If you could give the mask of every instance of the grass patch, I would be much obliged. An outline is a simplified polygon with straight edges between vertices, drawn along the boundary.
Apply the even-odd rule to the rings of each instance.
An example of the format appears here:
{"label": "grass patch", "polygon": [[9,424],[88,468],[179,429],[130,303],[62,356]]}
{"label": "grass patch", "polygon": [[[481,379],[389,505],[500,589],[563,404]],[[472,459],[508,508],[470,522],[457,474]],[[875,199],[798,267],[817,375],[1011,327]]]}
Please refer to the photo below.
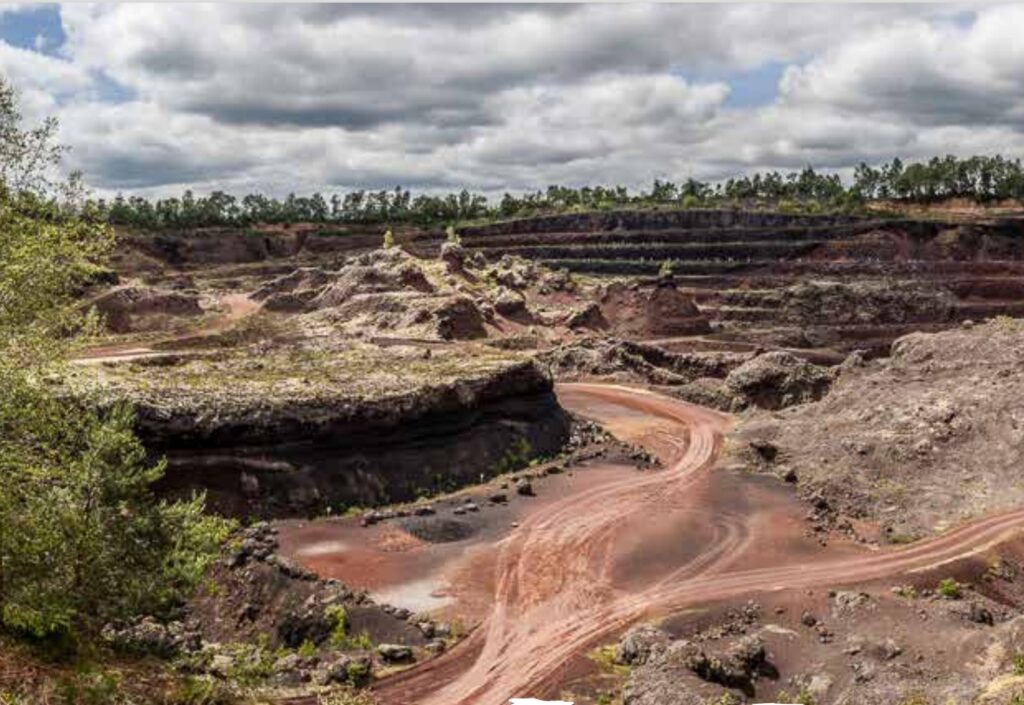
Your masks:
{"label": "grass patch", "polygon": [[588,654],[588,658],[596,664],[603,672],[616,675],[628,675],[630,671],[630,667],[617,661],[617,646],[614,644],[608,644],[596,648]]}

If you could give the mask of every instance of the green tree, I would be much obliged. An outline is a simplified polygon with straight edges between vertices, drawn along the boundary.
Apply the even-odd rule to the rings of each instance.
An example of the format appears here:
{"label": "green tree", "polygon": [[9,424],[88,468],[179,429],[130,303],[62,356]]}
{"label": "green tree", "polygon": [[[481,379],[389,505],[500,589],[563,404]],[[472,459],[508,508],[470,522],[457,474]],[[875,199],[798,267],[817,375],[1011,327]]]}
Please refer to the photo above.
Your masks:
{"label": "green tree", "polygon": [[40,637],[69,633],[107,619],[166,609],[183,598],[212,559],[227,529],[226,521],[202,515],[203,497],[183,502],[159,501],[149,487],[163,472],[163,464],[147,464],[145,451],[132,432],[132,410],[120,405],[101,413],[86,399],[72,400],[64,383],[66,357],[79,335],[94,322],[76,306],[76,295],[96,277],[113,242],[109,228],[68,202],[69,186],[53,177],[62,150],[53,144],[55,122],[30,130],[21,129],[13,88],[0,80],[0,153],[5,161],[0,173],[0,404],[0,627]]}

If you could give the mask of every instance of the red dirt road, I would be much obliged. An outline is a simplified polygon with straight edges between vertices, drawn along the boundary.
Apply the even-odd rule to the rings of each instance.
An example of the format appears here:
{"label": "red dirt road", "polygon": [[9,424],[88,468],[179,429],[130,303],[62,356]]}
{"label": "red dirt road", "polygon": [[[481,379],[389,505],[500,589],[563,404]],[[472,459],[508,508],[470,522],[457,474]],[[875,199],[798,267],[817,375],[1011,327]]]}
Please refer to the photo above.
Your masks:
{"label": "red dirt road", "polygon": [[[560,384],[558,397],[568,409],[598,418],[613,416],[633,437],[661,454],[667,470],[629,477],[565,497],[530,514],[498,547],[492,609],[468,638],[445,655],[382,681],[375,689],[379,702],[388,705],[505,705],[511,697],[554,697],[571,661],[646,616],[677,611],[704,603],[768,590],[852,584],[930,567],[981,551],[1008,538],[1024,525],[1024,509],[983,519],[926,542],[898,550],[874,551],[844,547],[814,551],[793,538],[793,518],[752,507],[742,512],[704,506],[717,473],[711,473],[730,420],[721,414],[648,392],[607,385]],[[702,530],[692,536],[678,535],[678,544],[691,543],[675,563],[662,561],[658,570],[623,569],[636,563],[636,553],[647,539],[663,549],[665,529],[685,519]]]}

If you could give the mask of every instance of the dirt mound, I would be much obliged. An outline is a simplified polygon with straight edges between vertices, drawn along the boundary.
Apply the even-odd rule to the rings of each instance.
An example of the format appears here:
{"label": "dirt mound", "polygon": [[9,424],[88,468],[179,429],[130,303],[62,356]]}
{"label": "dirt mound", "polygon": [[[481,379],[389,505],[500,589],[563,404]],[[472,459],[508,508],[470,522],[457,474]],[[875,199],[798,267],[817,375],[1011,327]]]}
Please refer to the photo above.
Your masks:
{"label": "dirt mound", "polygon": [[1024,452],[1024,324],[1003,318],[988,324],[932,334],[912,334],[895,341],[890,359],[865,363],[855,356],[843,365],[831,392],[821,401],[787,410],[775,417],[750,422],[740,431],[741,440],[773,444],[778,457],[773,461],[753,460],[762,469],[797,478],[801,494],[814,502],[820,517],[849,527],[848,518],[881,522],[883,536],[892,541],[905,541],[938,531],[963,520],[1024,502],[1024,485],[1019,472]]}
{"label": "dirt mound", "polygon": [[359,294],[386,293],[400,291],[409,291],[423,293],[434,293],[437,289],[428,279],[423,270],[410,255],[397,248],[375,250],[360,256],[339,271],[311,302],[311,308],[321,309],[339,306]]}
{"label": "dirt mound", "polygon": [[94,306],[103,317],[106,327],[111,331],[116,333],[149,330],[163,326],[168,317],[196,317],[204,314],[197,293],[187,290],[172,290],[130,285],[116,288],[101,294],[88,302],[88,306]]}
{"label": "dirt mound", "polygon": [[271,280],[252,293],[251,298],[257,301],[266,301],[276,296],[287,294],[292,294],[309,300],[323,287],[331,281],[331,275],[319,266],[302,266],[290,274]]}
{"label": "dirt mound", "polygon": [[317,268],[302,268],[266,283],[253,294],[253,298],[264,301],[263,308],[274,312],[308,313],[311,326],[328,324],[332,330],[360,337],[370,335],[447,340],[465,340],[486,337],[487,333],[482,312],[474,300],[446,282],[437,281],[440,273],[428,271],[429,264],[413,257],[398,248],[374,250],[355,258],[340,269],[332,272]]}
{"label": "dirt mound", "polygon": [[653,286],[641,287],[619,282],[611,283],[599,293],[599,300],[603,316],[617,335],[632,337],[690,335],[710,332],[710,324],[694,303],[693,297],[679,290],[670,278],[662,278]]}

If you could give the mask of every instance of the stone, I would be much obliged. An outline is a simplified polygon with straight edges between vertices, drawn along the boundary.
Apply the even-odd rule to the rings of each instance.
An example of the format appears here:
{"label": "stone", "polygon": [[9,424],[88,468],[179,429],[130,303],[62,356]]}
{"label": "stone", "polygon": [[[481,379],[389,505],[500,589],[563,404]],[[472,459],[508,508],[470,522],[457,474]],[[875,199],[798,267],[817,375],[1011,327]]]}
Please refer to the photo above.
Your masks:
{"label": "stone", "polygon": [[350,679],[349,668],[351,664],[351,660],[346,656],[339,656],[334,660],[322,665],[318,672],[319,676],[318,681],[322,685],[347,683]]}
{"label": "stone", "polygon": [[616,648],[616,661],[626,665],[635,666],[645,664],[650,657],[653,649],[657,646],[666,646],[669,641],[669,634],[651,625],[638,625],[628,630],[621,638]]}
{"label": "stone", "polygon": [[272,667],[273,673],[280,674],[297,670],[301,665],[301,658],[295,653],[289,653],[282,656],[275,661]]}
{"label": "stone", "polygon": [[988,625],[990,626],[994,624],[994,617],[990,610],[977,603],[971,602],[966,616],[968,620],[975,623]]}
{"label": "stone", "polygon": [[413,653],[411,647],[405,645],[391,644],[386,643],[378,645],[377,650],[378,654],[385,662],[392,663],[403,663],[413,661]]}
{"label": "stone", "polygon": [[210,673],[223,678],[229,677],[235,666],[235,662],[232,656],[224,653],[217,653],[212,657],[208,669]]}

